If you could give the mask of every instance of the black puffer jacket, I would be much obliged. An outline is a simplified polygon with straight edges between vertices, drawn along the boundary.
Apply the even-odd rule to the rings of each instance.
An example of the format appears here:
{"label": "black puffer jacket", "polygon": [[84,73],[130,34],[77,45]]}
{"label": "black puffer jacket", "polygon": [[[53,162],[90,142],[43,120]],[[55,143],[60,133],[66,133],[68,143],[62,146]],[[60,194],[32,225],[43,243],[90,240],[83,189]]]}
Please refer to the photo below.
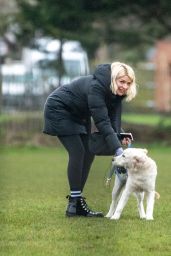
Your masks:
{"label": "black puffer jacket", "polygon": [[91,115],[97,128],[104,136],[110,148],[115,149],[121,145],[115,133],[121,132],[121,115],[122,99],[125,97],[118,96],[113,94],[110,89],[111,79],[111,68],[110,64],[104,64],[98,66],[93,75],[82,77],[66,85],[60,87],[50,94],[45,104],[44,113],[44,128],[43,132],[54,136],[61,135],[84,134],[90,132],[89,125]]}

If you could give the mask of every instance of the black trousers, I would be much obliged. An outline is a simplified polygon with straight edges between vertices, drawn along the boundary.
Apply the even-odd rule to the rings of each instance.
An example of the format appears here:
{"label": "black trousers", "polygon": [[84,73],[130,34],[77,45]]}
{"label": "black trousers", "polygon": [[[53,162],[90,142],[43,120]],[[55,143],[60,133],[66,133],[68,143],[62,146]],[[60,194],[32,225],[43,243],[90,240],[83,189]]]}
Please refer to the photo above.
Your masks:
{"label": "black trousers", "polygon": [[58,136],[59,139],[68,152],[69,159],[68,166],[68,178],[70,189],[70,190],[75,191],[79,191],[79,190],[83,191],[84,186],[88,177],[89,172],[91,167],[91,165],[94,159],[94,155],[89,151],[88,144],[88,135],[81,134],[83,135],[76,135]]}

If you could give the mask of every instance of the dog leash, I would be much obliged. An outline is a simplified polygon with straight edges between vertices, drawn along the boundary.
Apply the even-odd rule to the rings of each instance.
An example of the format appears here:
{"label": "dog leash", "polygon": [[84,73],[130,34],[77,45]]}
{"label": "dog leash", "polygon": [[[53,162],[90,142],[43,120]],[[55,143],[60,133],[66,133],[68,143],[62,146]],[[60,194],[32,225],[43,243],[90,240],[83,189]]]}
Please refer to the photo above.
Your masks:
{"label": "dog leash", "polygon": [[[109,186],[113,175],[115,171],[115,167],[112,163],[111,161],[110,169],[109,169],[106,181],[106,186]],[[113,159],[112,160],[113,162]]]}
{"label": "dog leash", "polygon": [[120,167],[114,166],[113,163],[109,171],[106,181],[106,186],[109,186],[112,178],[113,174],[117,175],[117,176],[119,179],[121,183],[125,183],[127,179],[128,175],[126,169],[122,167]]}
{"label": "dog leash", "polygon": [[[128,175],[127,170],[125,168],[121,167],[114,166],[111,162],[111,166],[108,173],[106,181],[106,186],[109,186],[112,178],[113,174],[117,175],[117,176],[121,183],[125,183],[127,179]],[[129,149],[132,145],[130,142],[128,145],[128,147]],[[112,161],[113,163],[113,158]]]}

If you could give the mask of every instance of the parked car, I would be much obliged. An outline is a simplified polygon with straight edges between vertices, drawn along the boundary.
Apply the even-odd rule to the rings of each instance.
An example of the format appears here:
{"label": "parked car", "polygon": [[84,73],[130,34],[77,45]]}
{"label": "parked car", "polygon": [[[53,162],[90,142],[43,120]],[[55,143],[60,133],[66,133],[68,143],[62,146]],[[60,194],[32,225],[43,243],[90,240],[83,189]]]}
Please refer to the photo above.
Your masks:
{"label": "parked car", "polygon": [[9,64],[4,64],[1,66],[2,78],[2,94],[5,95],[20,95],[24,94],[25,90],[25,84],[27,79],[26,68],[21,62],[18,62]]}
{"label": "parked car", "polygon": [[[2,93],[3,107],[5,110],[18,109],[26,109],[31,107],[32,108],[35,103],[36,103],[38,107],[38,103],[35,99],[36,95],[34,91],[36,86],[35,85],[34,77],[33,76],[31,72],[27,70],[27,67],[21,62],[11,62],[13,63],[4,64],[1,66],[2,78]],[[40,99],[37,100],[40,102]]]}

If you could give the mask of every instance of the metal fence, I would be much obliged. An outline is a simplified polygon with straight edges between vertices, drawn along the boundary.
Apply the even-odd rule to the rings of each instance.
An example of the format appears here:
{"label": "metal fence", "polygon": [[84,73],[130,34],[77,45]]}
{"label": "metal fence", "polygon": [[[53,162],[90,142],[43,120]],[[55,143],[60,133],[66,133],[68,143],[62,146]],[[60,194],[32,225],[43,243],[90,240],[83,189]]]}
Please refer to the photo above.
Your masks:
{"label": "metal fence", "polygon": [[8,75],[2,76],[2,111],[5,112],[29,110],[41,110],[43,106],[48,94],[58,86],[57,81],[56,84],[52,83],[53,81],[47,75],[42,73],[36,76],[36,77],[32,74],[34,73],[24,74],[18,74]]}

